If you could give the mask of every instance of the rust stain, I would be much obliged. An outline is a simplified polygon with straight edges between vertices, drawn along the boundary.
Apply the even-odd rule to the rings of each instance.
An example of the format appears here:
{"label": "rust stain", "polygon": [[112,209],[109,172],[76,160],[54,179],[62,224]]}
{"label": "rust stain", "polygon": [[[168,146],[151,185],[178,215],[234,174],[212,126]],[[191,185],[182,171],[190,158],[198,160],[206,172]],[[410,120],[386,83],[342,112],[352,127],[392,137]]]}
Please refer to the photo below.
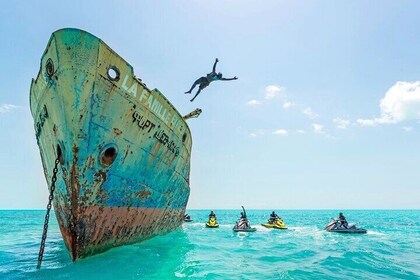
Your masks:
{"label": "rust stain", "polygon": [[148,190],[139,190],[141,191],[137,191],[135,194],[135,196],[141,198],[139,199],[144,200],[150,197],[153,194]]}
{"label": "rust stain", "polygon": [[108,195],[107,193],[102,186],[104,186],[103,185],[107,179],[107,175],[104,171],[100,170],[94,174],[94,184],[92,188],[92,189],[96,190],[96,195],[98,202],[103,203],[105,203],[108,199]]}
{"label": "rust stain", "polygon": [[55,124],[54,124],[53,128],[53,132],[56,137],[57,135],[57,128]]}
{"label": "rust stain", "polygon": [[93,168],[94,166],[95,160],[93,156],[91,155],[89,155],[86,161],[86,162],[84,170],[85,171],[89,168]]}
{"label": "rust stain", "polygon": [[102,188],[103,183],[106,181],[107,176],[105,172],[101,170],[99,171],[98,172],[94,174],[94,179],[95,183],[99,183],[99,184],[98,188]]}
{"label": "rust stain", "polygon": [[[163,232],[167,232],[177,227],[182,217],[184,210],[164,209],[157,209],[134,207],[126,207],[89,206],[83,209],[85,222],[87,225],[92,222],[102,225],[91,230],[90,239],[83,251],[77,256],[82,258],[88,255],[92,252],[101,252],[113,246],[140,241]],[[161,218],[164,216],[167,222],[162,223]]]}
{"label": "rust stain", "polygon": [[118,136],[122,134],[122,131],[121,130],[117,128],[113,128],[113,130],[116,136]]}
{"label": "rust stain", "polygon": [[128,147],[122,160],[122,165],[124,163],[127,156],[129,152],[129,147]]}
{"label": "rust stain", "polygon": [[77,163],[78,159],[78,155],[79,149],[75,144],[72,149],[73,153],[73,161],[70,174],[71,199],[71,218],[70,227],[71,243],[72,259],[75,260],[77,259],[77,233],[76,229],[77,221],[78,199],[78,195],[80,187],[78,180]]}

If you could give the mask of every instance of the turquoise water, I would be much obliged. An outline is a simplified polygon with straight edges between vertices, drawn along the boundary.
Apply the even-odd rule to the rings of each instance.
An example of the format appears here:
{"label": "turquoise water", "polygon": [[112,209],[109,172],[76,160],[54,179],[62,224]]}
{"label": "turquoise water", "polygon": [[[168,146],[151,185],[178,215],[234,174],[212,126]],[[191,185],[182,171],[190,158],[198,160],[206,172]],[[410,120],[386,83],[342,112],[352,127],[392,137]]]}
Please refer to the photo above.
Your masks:
{"label": "turquoise water", "polygon": [[143,243],[115,248],[102,254],[72,263],[65,248],[54,216],[52,216],[42,270],[35,270],[44,215],[44,211],[0,211],[0,279],[174,279],[181,278],[202,279],[353,279],[420,279],[420,210],[394,211],[344,211],[349,222],[356,222],[370,231],[366,235],[342,235],[323,231],[323,226],[329,222],[329,217],[337,216],[338,212],[333,210],[311,211],[290,210],[279,212],[290,229],[283,231],[266,229],[258,225],[266,220],[270,212],[261,210],[247,210],[248,217],[252,225],[256,226],[258,230],[253,233],[233,233],[232,227],[240,212],[240,209],[215,211],[221,225],[219,229],[208,229],[204,227],[209,211],[188,211],[194,221],[183,225],[180,229],[167,235],[157,237]]}

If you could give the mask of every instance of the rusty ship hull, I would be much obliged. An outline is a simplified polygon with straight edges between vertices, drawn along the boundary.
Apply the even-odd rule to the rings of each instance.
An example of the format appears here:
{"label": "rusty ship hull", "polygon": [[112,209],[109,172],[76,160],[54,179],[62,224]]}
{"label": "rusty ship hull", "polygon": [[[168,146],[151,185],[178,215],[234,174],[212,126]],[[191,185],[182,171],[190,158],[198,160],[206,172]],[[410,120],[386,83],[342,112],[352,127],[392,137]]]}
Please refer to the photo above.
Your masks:
{"label": "rusty ship hull", "polygon": [[76,29],[61,29],[52,34],[41,60],[40,70],[36,78],[32,80],[30,95],[30,106],[45,176],[50,189],[55,159],[59,159],[53,206],[64,241],[72,259],[75,260],[99,253],[116,246],[138,242],[175,229],[181,225],[190,191],[189,182],[191,146],[192,142],[190,130],[182,117],[170,102],[156,89],[151,90],[139,79],[134,76],[133,67],[98,38],[84,31]]}

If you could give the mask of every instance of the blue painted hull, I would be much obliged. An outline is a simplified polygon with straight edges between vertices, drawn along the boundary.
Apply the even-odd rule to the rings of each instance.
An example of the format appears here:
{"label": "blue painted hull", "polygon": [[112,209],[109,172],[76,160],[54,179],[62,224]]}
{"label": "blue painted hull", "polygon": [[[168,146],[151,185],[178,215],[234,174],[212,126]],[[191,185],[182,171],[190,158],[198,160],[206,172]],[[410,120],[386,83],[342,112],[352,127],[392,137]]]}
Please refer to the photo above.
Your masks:
{"label": "blue painted hull", "polygon": [[32,81],[30,103],[35,125],[35,129],[47,183],[51,185],[52,170],[56,157],[60,159],[54,202],[54,207],[64,240],[73,260],[95,254],[116,246],[140,241],[172,230],[181,225],[189,195],[190,154],[192,142],[190,130],[182,117],[172,105],[157,89],[151,90],[134,75],[132,67],[98,38],[86,32],[75,29],[64,29],[53,33],[42,58],[40,71],[36,79]]}

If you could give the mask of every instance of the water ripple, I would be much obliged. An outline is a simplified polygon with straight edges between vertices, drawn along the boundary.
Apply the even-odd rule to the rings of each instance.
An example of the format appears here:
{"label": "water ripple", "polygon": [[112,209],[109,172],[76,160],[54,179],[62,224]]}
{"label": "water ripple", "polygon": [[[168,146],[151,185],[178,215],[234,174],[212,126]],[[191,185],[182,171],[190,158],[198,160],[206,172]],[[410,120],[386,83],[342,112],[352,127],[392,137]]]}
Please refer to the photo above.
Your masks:
{"label": "water ripple", "polygon": [[41,233],[44,211],[0,211],[0,279],[176,279],[180,278],[197,279],[331,279],[335,278],[346,279],[414,279],[420,277],[420,211],[349,211],[345,213],[350,220],[358,222],[369,230],[367,235],[343,235],[326,232],[322,227],[339,211],[284,211],[280,213],[289,227],[288,231],[263,228],[260,224],[268,218],[269,211],[247,211],[251,224],[258,229],[254,233],[234,233],[232,229],[240,211],[221,211],[216,211],[220,227],[216,229],[209,229],[204,226],[209,211],[189,211],[195,222],[185,224],[178,230],[167,235],[154,238],[140,244],[119,247],[98,255],[72,263],[64,245],[55,218],[52,216],[42,270],[35,269]]}

